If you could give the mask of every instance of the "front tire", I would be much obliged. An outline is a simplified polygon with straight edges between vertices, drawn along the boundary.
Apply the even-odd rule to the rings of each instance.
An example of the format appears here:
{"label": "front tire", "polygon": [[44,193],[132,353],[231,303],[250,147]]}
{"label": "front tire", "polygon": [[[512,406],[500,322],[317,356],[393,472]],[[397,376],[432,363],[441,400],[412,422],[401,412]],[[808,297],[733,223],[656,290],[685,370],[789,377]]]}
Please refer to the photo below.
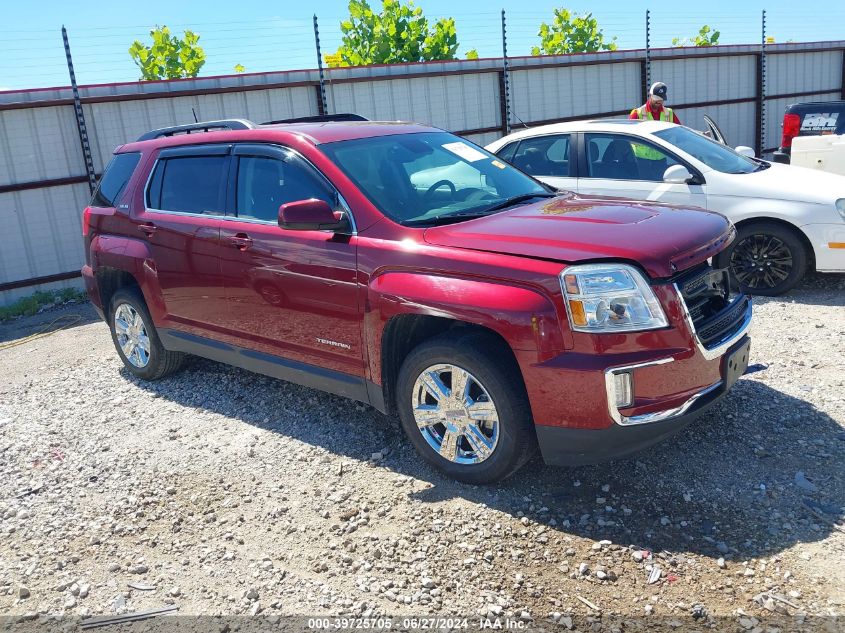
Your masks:
{"label": "front tire", "polygon": [[738,229],[736,238],[730,247],[717,256],[717,266],[724,268],[729,268],[733,285],[746,294],[764,296],[777,296],[790,290],[802,279],[807,269],[808,257],[806,246],[794,230],[773,222],[756,222],[742,226]]}
{"label": "front tire", "polygon": [[165,349],[160,340],[140,291],[135,288],[122,288],[114,294],[109,312],[109,326],[116,349],[127,370],[136,376],[145,380],[157,380],[178,370],[184,359],[184,354]]}
{"label": "front tire", "polygon": [[421,344],[410,353],[401,367],[397,382],[396,403],[403,429],[420,455],[430,464],[454,479],[473,484],[488,484],[507,478],[528,461],[537,446],[528,401],[519,371],[512,358],[495,338],[480,332],[446,333]]}

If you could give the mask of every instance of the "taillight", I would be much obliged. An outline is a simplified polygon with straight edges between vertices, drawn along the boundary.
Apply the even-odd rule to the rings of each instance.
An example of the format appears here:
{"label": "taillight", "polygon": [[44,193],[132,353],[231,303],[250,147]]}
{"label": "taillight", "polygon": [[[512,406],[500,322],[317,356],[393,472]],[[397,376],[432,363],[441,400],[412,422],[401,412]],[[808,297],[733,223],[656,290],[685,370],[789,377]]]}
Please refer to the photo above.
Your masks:
{"label": "taillight", "polygon": [[783,129],[781,147],[784,148],[790,148],[793,140],[800,132],[801,119],[799,115],[788,113],[784,115],[783,124]]}
{"label": "taillight", "polygon": [[87,237],[89,235],[90,225],[91,207],[86,207],[83,212],[82,217],[82,233],[83,237]]}

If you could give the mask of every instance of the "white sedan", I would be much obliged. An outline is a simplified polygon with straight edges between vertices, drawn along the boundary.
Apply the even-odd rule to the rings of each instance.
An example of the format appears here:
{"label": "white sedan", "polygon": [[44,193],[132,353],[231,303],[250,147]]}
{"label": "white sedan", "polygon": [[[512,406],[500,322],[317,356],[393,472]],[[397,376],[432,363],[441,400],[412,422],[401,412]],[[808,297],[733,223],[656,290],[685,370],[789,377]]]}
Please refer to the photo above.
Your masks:
{"label": "white sedan", "polygon": [[845,177],[807,169],[768,162],[746,155],[752,152],[745,147],[735,151],[688,128],[660,121],[606,120],[554,124],[518,131],[488,145],[487,149],[527,173],[556,188],[588,195],[595,194],[702,207],[725,214],[736,226],[738,234],[732,245],[717,257],[716,265],[730,268],[735,279],[748,294],[777,295],[791,289],[810,267],[820,272],[845,272]]}

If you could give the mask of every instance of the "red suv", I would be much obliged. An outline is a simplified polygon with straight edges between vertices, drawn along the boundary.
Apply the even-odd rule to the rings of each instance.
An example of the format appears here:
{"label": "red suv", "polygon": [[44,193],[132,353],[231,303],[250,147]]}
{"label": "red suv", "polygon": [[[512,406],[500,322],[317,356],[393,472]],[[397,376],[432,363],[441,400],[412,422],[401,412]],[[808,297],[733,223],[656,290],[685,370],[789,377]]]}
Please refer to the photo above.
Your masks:
{"label": "red suv", "polygon": [[235,119],[157,130],[117,149],[83,218],[87,264],[82,270],[90,297],[110,327],[117,351],[130,373],[151,381],[177,370],[185,354],[194,354],[365,402],[398,419],[421,457],[455,478],[474,483],[494,482],[518,470],[538,447],[547,463],[576,465],[629,455],[680,430],[728,391],[748,364],[751,305],[747,296],[731,294],[727,274],[707,263],[734,238],[733,226],[720,214],[651,203],[587,197],[554,191],[473,144],[441,130],[416,124],[342,121],[259,125]]}

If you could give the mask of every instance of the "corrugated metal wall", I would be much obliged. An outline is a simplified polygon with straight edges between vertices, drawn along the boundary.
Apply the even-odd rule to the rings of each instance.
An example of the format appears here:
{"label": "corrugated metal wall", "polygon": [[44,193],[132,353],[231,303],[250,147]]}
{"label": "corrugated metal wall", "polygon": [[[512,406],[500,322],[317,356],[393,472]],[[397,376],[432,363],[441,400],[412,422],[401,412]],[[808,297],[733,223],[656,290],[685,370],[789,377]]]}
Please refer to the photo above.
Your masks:
{"label": "corrugated metal wall", "polygon": [[[89,196],[69,87],[0,94],[0,286],[77,271],[83,263],[79,215]],[[307,70],[171,81],[84,86],[80,88],[96,172],[100,174],[115,147],[150,129],[192,121],[192,107],[201,120],[235,117],[263,121],[318,114],[318,72]],[[332,69],[326,72],[326,92],[329,112],[356,112],[372,119],[413,120],[452,130],[483,146],[503,134],[502,59],[485,59],[431,63]],[[644,51],[619,51],[610,53],[510,59],[511,126],[572,118],[623,116],[643,101]],[[705,112],[715,119],[732,145],[757,145],[759,48],[751,46],[725,46],[708,49],[664,49],[651,52],[651,78],[664,81],[670,86],[670,98],[684,124],[702,130]],[[781,115],[786,105],[797,101],[842,99],[844,42],[770,45],[767,58],[766,124],[760,139],[765,149],[779,145]],[[0,306],[35,290],[35,286],[0,291]]]}

